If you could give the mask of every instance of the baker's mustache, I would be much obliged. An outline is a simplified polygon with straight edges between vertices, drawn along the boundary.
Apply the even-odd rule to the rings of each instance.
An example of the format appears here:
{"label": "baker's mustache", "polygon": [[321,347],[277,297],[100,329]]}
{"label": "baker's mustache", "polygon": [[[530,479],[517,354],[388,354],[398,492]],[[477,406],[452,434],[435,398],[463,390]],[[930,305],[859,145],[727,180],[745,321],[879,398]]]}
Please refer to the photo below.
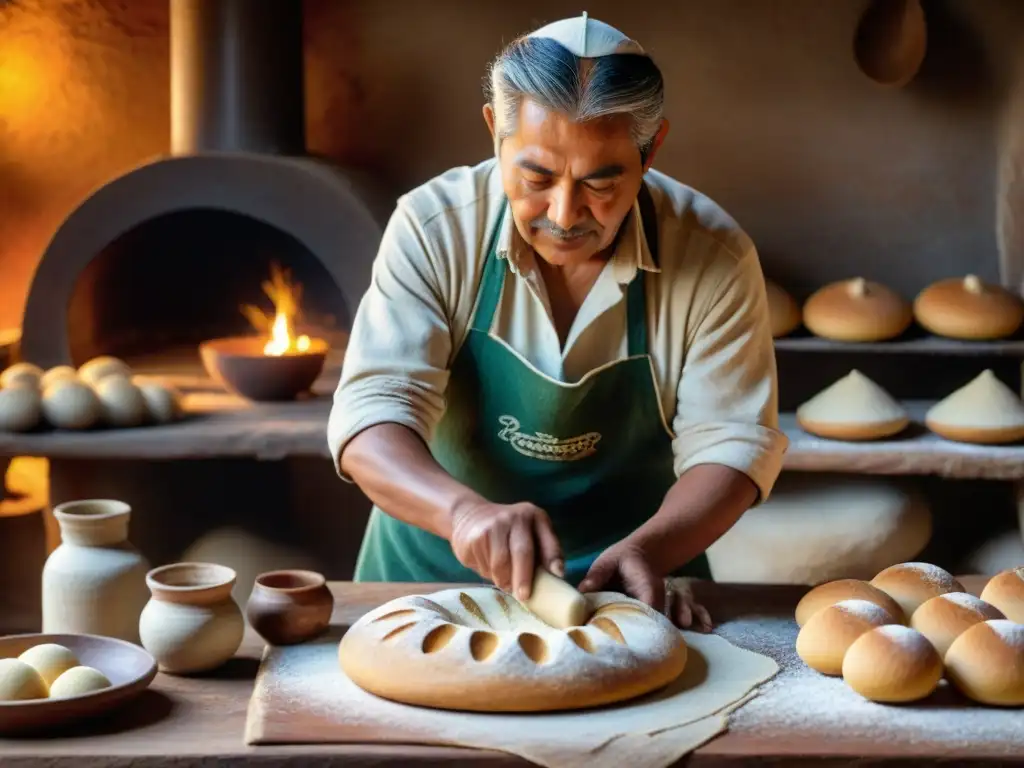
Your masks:
{"label": "baker's mustache", "polygon": [[552,222],[545,216],[541,216],[531,222],[530,226],[535,229],[544,231],[548,234],[559,239],[568,240],[585,235],[598,232],[599,228],[596,222],[590,221],[575,225],[568,229],[564,229]]}

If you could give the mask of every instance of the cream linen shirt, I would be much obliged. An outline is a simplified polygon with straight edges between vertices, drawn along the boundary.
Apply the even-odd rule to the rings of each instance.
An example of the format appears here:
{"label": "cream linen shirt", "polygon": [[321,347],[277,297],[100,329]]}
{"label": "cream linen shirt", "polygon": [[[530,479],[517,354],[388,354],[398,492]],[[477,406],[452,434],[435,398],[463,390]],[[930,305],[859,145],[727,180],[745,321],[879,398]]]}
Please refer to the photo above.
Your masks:
{"label": "cream linen shirt", "polygon": [[[733,220],[711,200],[653,169],[646,177],[658,213],[659,265],[655,265],[643,234],[638,203],[628,217],[617,248],[580,308],[562,349],[533,252],[521,238],[508,211],[496,245],[509,270],[490,331],[522,356],[542,375],[561,382],[576,382],[589,371],[627,357],[625,287],[645,270],[649,350],[665,428],[671,435],[677,476],[697,464],[727,465],[750,476],[760,490],[759,502],[767,498],[779,473],[788,441],[778,427],[777,380],[764,280],[754,245]],[[340,456],[347,443],[362,430],[386,422],[404,425],[428,442],[443,414],[450,367],[469,330],[491,234],[504,200],[498,164],[493,158],[476,166],[452,169],[400,198],[382,238],[369,287],[357,310],[328,425],[328,443],[340,475]]]}

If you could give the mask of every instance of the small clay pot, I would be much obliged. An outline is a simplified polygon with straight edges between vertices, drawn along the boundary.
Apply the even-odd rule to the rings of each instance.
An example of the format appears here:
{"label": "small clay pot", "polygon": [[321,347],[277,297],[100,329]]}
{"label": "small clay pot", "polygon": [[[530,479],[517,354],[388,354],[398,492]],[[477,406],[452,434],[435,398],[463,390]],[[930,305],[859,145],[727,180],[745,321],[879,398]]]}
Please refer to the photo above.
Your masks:
{"label": "small clay pot", "polygon": [[264,354],[263,348],[268,339],[254,336],[214,339],[199,344],[200,356],[208,374],[228,390],[249,400],[263,402],[290,401],[310,389],[322,371],[328,350],[328,343],[315,338],[307,351],[274,356]]}
{"label": "small clay pot", "polygon": [[329,625],[334,605],[334,598],[321,574],[304,570],[279,570],[263,573],[257,577],[247,604],[246,615],[251,626],[266,642],[275,645],[286,645],[304,642],[323,633]]}

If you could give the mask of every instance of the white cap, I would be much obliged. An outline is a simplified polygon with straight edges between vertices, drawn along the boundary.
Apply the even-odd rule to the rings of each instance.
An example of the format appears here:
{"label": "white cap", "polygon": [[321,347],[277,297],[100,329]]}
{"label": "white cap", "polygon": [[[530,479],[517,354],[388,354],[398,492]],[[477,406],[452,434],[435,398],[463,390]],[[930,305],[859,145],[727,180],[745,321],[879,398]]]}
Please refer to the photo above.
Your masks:
{"label": "white cap", "polygon": [[560,44],[578,57],[585,58],[595,58],[613,54],[632,53],[646,55],[642,47],[636,42],[617,29],[601,21],[589,18],[588,13],[584,12],[579,16],[553,22],[531,33],[526,37],[551,39]]}

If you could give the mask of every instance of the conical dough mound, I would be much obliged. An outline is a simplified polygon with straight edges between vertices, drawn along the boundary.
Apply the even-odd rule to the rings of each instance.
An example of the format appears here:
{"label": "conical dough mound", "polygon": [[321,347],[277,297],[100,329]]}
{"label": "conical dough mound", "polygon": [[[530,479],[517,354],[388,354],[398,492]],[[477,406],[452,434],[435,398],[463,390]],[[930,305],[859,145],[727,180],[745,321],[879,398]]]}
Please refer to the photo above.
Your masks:
{"label": "conical dough mound", "polygon": [[930,409],[926,415],[926,424],[930,430],[947,439],[963,442],[996,444],[1014,442],[1024,439],[1024,403],[1014,392],[995,376],[991,369],[986,369],[968,384],[955,391]]}
{"label": "conical dough mound", "polygon": [[841,440],[869,440],[889,437],[902,431],[909,424],[909,417],[905,409],[882,388],[858,370],[853,368],[850,373],[823,390],[799,407],[796,414],[798,424],[806,431],[822,437]]}

